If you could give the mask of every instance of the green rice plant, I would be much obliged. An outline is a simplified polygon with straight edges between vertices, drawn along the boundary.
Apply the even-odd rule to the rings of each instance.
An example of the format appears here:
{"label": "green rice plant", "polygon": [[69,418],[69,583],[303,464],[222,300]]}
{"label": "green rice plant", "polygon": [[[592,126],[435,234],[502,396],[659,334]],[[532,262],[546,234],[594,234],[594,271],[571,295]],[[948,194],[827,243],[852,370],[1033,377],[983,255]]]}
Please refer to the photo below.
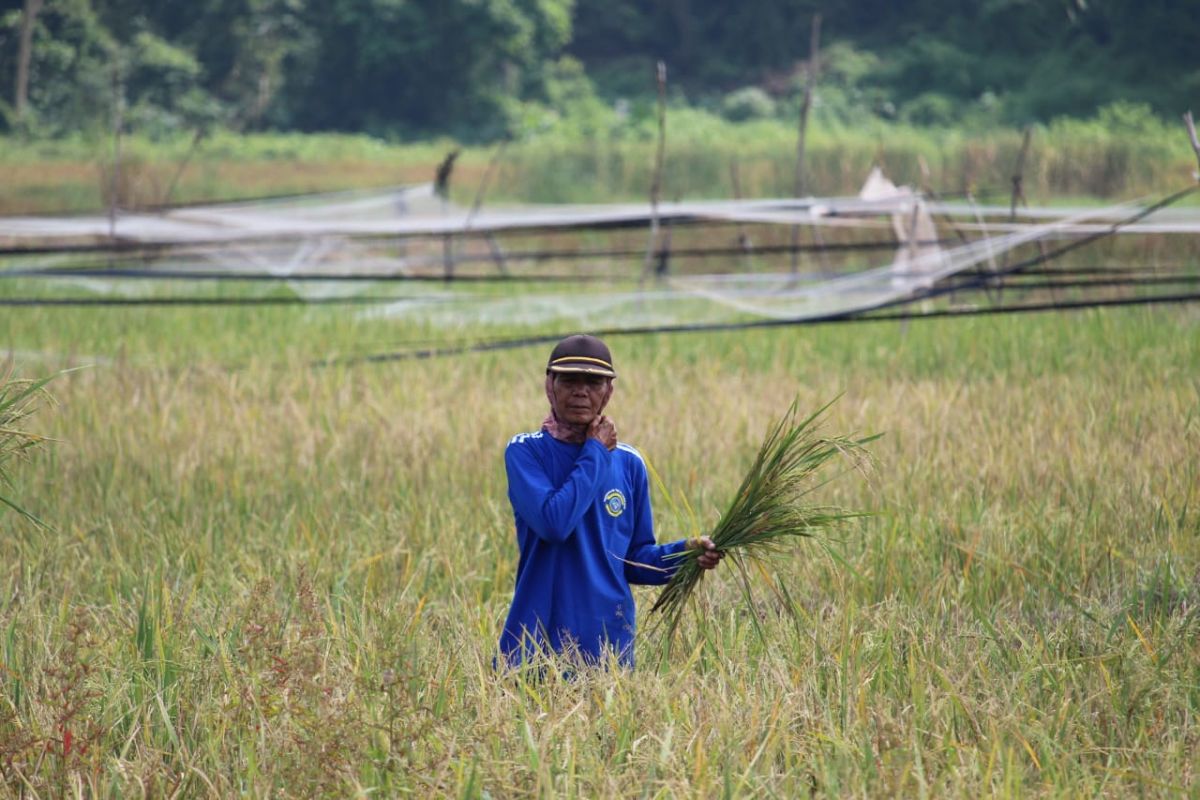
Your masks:
{"label": "green rice plant", "polygon": [[[19,426],[24,419],[33,413],[44,386],[51,380],[53,376],[37,381],[20,380],[13,377],[13,367],[11,362],[0,377],[0,486],[11,487],[12,483],[9,467],[14,460],[28,455],[29,451],[46,441],[45,437],[23,430]],[[42,526],[46,525],[40,519],[20,506],[4,493],[0,491],[0,503],[9,507],[36,524]]]}
{"label": "green rice plant", "polygon": [[[819,435],[818,423],[833,401],[798,422],[798,398],[784,415],[769,430],[754,461],[732,501],[709,535],[714,545],[730,558],[740,573],[745,600],[752,602],[746,561],[757,562],[779,552],[798,538],[809,538],[848,519],[865,516],[863,512],[854,512],[834,507],[808,504],[808,496],[829,481],[817,481],[817,473],[836,456],[848,457],[858,468],[870,458],[865,446],[883,434],[877,434],[858,439],[842,436],[827,437]],[[650,613],[661,613],[654,627],[665,632],[664,652],[668,651],[684,615],[685,608],[704,572],[698,562],[704,550],[698,547],[679,552],[680,566],[661,592]]]}
{"label": "green rice plant", "polygon": [[[757,602],[750,614],[731,558],[695,591],[665,669],[657,669],[644,637],[637,669],[522,682],[492,671],[496,639],[511,597],[517,564],[500,438],[545,413],[528,348],[421,361],[312,369],[309,360],[328,351],[367,352],[442,330],[322,308],[178,308],[103,312],[31,307],[0,313],[0,339],[40,376],[81,361],[97,366],[53,381],[54,418],[39,411],[21,426],[71,443],[14,465],[18,502],[55,525],[43,530],[4,508],[0,522],[0,797],[416,796],[858,796],[1198,797],[1200,561],[1200,312],[1183,306],[900,322],[620,338],[623,374],[613,413],[626,437],[670,479],[678,512],[655,490],[656,530],[667,540],[709,532],[744,478],[767,431],[796,396],[805,414],[845,390],[820,423],[827,433],[888,432],[868,448],[885,466],[861,481],[838,456],[826,464],[808,501],[881,513],[787,545],[782,556],[746,564]],[[1128,239],[1106,252],[1114,264],[1193,260],[1200,243]],[[635,589],[642,635],[651,633],[658,588]],[[80,684],[56,676],[84,660],[94,669]],[[759,573],[759,566],[790,595],[797,618]],[[74,619],[91,631],[71,655]]]}

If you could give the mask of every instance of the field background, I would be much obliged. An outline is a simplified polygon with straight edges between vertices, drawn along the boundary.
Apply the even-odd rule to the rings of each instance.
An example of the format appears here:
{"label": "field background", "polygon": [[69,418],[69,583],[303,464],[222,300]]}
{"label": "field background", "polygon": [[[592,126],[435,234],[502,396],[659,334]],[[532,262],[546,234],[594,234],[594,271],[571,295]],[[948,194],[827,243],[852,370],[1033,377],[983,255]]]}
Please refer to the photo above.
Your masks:
{"label": "field background", "polygon": [[[641,639],[638,668],[529,682],[491,669],[518,562],[501,458],[506,441],[543,419],[542,346],[424,361],[313,363],[417,346],[559,330],[508,283],[470,289],[518,308],[499,322],[386,316],[350,306],[0,308],[0,347],[23,379],[57,374],[28,428],[50,437],[1,489],[47,521],[45,529],[0,510],[0,798],[117,797],[1200,797],[1200,308],[1185,305],[612,339],[621,376],[612,409],[623,439],[640,446],[670,488],[654,495],[661,539],[699,533],[728,501],[769,425],[795,400],[807,411],[840,397],[825,422],[831,433],[880,433],[874,472],[841,474],[818,497],[872,514],[751,574],[757,600],[744,602],[730,563],[705,580],[682,641],[665,662]],[[0,215],[78,213],[429,182],[443,156],[461,145],[450,200],[468,206],[504,141],[488,204],[646,200],[662,107],[667,112],[663,200],[852,195],[877,163],[896,183],[1006,205],[1025,129],[1033,136],[1022,184],[1031,204],[1092,205],[1163,196],[1193,182],[1196,163],[1178,119],[1200,93],[1200,17],[1188,2],[754,2],[602,0],[193,0],[29,0],[0,6]],[[0,298],[303,299],[305,286],[235,283],[58,281],[5,277]],[[1062,265],[1196,280],[1197,236],[1116,236],[1068,255]],[[795,188],[796,136],[814,77],[803,190]],[[587,245],[645,246],[641,233],[582,235]],[[364,288],[364,296],[447,289],[392,284]],[[4,267],[69,262],[54,254],[7,259]],[[731,229],[697,234],[699,244],[730,246]],[[1104,297],[1131,298],[1148,287],[1112,286]],[[754,230],[756,248],[786,234]],[[833,265],[861,268],[852,252]]]}
{"label": "field background", "polygon": [[[105,211],[114,197],[119,208],[133,209],[285,194],[432,182],[437,162],[459,145],[449,138],[407,142],[360,135],[236,134],[215,132],[193,147],[193,136],[126,136],[122,143],[122,170],[113,195],[113,141],[98,137],[35,139],[0,136],[0,214]],[[858,125],[819,124],[810,131],[805,165],[807,191],[818,196],[856,194],[874,164],[895,181],[958,199],[968,190],[980,201],[1007,204],[1023,135],[1019,129],[922,128],[875,121]],[[1141,107],[1116,104],[1087,119],[1062,118],[1034,127],[1022,183],[1030,203],[1093,202],[1158,194],[1191,181],[1196,165],[1182,123],[1153,116]],[[557,132],[527,137],[505,146],[484,197],[488,202],[597,202],[647,199],[654,165],[655,132],[643,126],[608,138]],[[698,109],[670,110],[662,196],[663,200],[788,197],[794,193],[795,126],[776,120],[732,123]],[[451,182],[451,198],[469,207],[499,145],[464,147]]]}
{"label": "field background", "polygon": [[[759,575],[756,607],[741,603],[732,569],[707,579],[685,644],[661,665],[642,641],[638,671],[532,684],[496,677],[489,666],[517,563],[500,454],[506,440],[542,419],[541,348],[423,362],[315,369],[308,362],[323,350],[414,335],[400,326],[326,309],[7,310],[0,331],[29,377],[83,361],[96,366],[58,377],[34,427],[58,440],[18,469],[13,493],[54,526],[40,531],[9,513],[0,518],[1,757],[5,794],[133,796],[401,795],[844,796],[1188,795],[1196,792],[1200,694],[1200,516],[1200,313],[1181,307],[612,340],[621,375],[612,408],[623,439],[640,446],[673,490],[711,521],[742,475],[767,425],[795,397],[809,410],[841,394],[826,423],[831,432],[882,432],[873,476],[844,475],[821,492],[822,500],[876,512],[829,542],[806,544],[774,567],[801,613],[793,619]],[[693,533],[656,491],[660,538]]]}

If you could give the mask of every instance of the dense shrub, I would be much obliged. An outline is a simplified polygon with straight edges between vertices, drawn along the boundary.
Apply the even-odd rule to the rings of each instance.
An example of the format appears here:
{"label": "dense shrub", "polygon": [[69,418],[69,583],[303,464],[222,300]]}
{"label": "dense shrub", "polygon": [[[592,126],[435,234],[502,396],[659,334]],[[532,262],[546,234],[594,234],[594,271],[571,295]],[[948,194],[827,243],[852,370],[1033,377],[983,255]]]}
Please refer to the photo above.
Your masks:
{"label": "dense shrub", "polygon": [[746,87],[730,93],[723,98],[721,105],[721,112],[726,119],[736,122],[768,118],[774,115],[776,110],[775,103],[765,91],[757,87]]}

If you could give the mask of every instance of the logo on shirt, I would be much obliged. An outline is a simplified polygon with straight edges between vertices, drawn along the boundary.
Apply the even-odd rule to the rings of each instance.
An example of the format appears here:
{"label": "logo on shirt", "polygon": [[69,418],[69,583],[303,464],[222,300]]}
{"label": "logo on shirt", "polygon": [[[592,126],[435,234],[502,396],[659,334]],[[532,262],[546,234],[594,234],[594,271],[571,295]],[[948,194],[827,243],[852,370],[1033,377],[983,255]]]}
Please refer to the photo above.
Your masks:
{"label": "logo on shirt", "polygon": [[612,489],[605,495],[604,504],[606,511],[613,517],[618,517],[625,510],[626,504],[626,499],[620,490],[616,489]]}

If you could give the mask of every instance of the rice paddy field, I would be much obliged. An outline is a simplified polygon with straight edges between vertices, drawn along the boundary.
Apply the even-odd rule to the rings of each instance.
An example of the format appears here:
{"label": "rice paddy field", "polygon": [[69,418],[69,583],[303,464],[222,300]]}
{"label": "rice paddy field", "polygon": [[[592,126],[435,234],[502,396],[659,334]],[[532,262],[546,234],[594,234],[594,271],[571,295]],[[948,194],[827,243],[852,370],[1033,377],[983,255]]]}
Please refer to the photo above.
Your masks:
{"label": "rice paddy field", "polygon": [[[386,352],[398,343],[473,336],[472,327],[440,328],[343,306],[3,308],[0,339],[22,379],[58,375],[26,428],[54,439],[10,468],[14,484],[4,489],[49,527],[0,511],[0,797],[599,797],[1197,797],[1200,783],[1200,306],[1190,305],[610,338],[620,376],[610,410],[623,440],[637,445],[669,487],[653,491],[660,542],[704,532],[730,500],[768,428],[794,401],[810,412],[839,396],[824,422],[829,434],[879,434],[872,471],[838,474],[814,498],[870,513],[748,575],[756,599],[748,603],[730,562],[704,578],[671,656],[658,659],[655,639],[639,639],[635,671],[597,670],[533,680],[494,672],[492,662],[518,563],[501,453],[513,434],[536,429],[546,412],[542,383],[548,345],[424,360],[316,363],[332,356]],[[1100,253],[1125,263],[1196,263],[1195,245],[1127,241]],[[643,630],[658,589],[636,589]],[[19,297],[30,287],[13,280],[2,291]]]}

